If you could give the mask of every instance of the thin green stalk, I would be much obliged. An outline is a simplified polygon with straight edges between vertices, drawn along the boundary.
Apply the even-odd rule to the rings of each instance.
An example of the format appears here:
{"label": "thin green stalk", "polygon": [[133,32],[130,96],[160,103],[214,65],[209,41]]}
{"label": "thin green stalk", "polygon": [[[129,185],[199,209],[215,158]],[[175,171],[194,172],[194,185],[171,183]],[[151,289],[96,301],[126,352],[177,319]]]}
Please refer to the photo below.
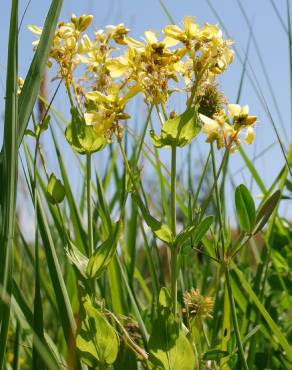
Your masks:
{"label": "thin green stalk", "polygon": [[[176,235],[176,146],[173,145],[171,149],[171,228],[174,238]],[[177,261],[178,253],[177,246],[173,245],[171,247],[171,291],[172,305],[172,309],[174,316],[176,316],[177,310]]]}
{"label": "thin green stalk", "polygon": [[225,271],[226,284],[227,286],[229,299],[230,301],[232,319],[236,337],[237,344],[239,351],[240,356],[243,367],[245,370],[249,370],[247,363],[245,359],[243,347],[240,335],[240,331],[239,329],[237,317],[235,304],[232,292],[231,281],[230,279],[229,268],[230,267],[226,266]]}
{"label": "thin green stalk", "polygon": [[91,189],[91,154],[87,154],[86,159],[86,178],[87,198],[87,219],[88,225],[87,223],[88,229],[88,257],[90,258],[93,254],[94,249],[93,236],[92,212]]}
{"label": "thin green stalk", "polygon": [[18,108],[17,87],[18,65],[18,0],[13,0],[11,3],[11,11],[9,35],[6,82],[6,91],[3,144],[2,152],[3,154],[3,161],[1,165],[0,181],[1,191],[0,199],[2,223],[0,233],[0,261],[1,259],[0,271],[1,297],[6,294],[7,298],[7,305],[1,299],[0,308],[1,327],[0,334],[0,369],[4,368],[5,356],[10,318],[11,295],[12,291],[13,261],[13,254],[16,204],[18,165],[18,148],[17,144],[18,132]]}
{"label": "thin green stalk", "polygon": [[[33,180],[32,185],[34,206],[35,212],[35,285],[34,300],[33,323],[34,334],[33,339],[33,352],[32,359],[33,369],[38,369],[45,366],[41,357],[35,345],[35,341],[38,340],[44,342],[43,316],[43,312],[41,296],[40,276],[39,263],[39,246],[38,219],[37,215],[38,201],[37,174],[37,164],[38,152],[40,137],[39,133],[36,138],[34,158],[33,165]],[[33,112],[32,117],[34,125],[36,127],[36,122]]]}
{"label": "thin green stalk", "polygon": [[139,145],[135,161],[135,168],[138,164],[139,160],[142,150],[146,134],[149,122],[150,122],[152,110],[153,110],[153,105],[151,105],[149,109],[145,123],[141,137],[139,144]]}

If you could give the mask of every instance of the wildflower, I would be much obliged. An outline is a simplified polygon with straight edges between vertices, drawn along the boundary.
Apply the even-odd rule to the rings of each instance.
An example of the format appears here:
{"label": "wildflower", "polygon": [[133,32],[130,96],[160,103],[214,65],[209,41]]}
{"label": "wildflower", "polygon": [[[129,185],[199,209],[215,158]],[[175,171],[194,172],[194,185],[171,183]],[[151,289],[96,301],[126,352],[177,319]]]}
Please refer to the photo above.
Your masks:
{"label": "wildflower", "polygon": [[240,105],[236,104],[230,104],[228,105],[228,109],[230,116],[230,117],[234,119],[234,125],[236,130],[239,131],[246,129],[246,133],[245,137],[244,142],[249,145],[250,143],[251,145],[254,140],[255,136],[255,132],[253,127],[257,120],[257,116],[249,116],[249,109],[248,105],[246,105],[242,107]]}
{"label": "wildflower", "polygon": [[201,320],[203,320],[207,318],[212,318],[211,314],[213,309],[214,303],[214,299],[210,297],[201,295],[200,291],[201,290],[192,288],[190,291],[184,294],[184,303],[188,314],[191,319],[194,318]]}
{"label": "wildflower", "polygon": [[200,118],[203,123],[202,129],[203,133],[208,135],[206,142],[211,143],[216,141],[218,149],[225,147],[229,147],[229,143],[228,139],[234,136],[236,133],[232,126],[226,122],[227,117],[225,112],[222,108],[218,113],[214,114],[214,120],[202,114],[198,114]]}
{"label": "wildflower", "polygon": [[[242,107],[237,104],[229,104],[227,107],[227,114],[223,108],[219,113],[214,114],[212,119],[202,114],[199,114],[200,119],[204,124],[202,129],[208,136],[206,140],[208,142],[217,141],[217,145],[218,149],[225,147],[232,152],[235,151],[240,144],[240,140],[239,136],[242,130],[246,131],[244,140],[245,144],[251,144],[256,136],[253,127],[256,122],[257,118],[256,116],[249,116],[249,109],[247,105]],[[228,120],[232,120],[233,122],[229,124]]]}
{"label": "wildflower", "polygon": [[184,28],[183,29],[179,27],[176,25],[169,25],[165,27],[164,26],[163,32],[168,38],[173,40],[174,45],[178,43],[178,42],[182,42],[184,44],[188,47],[191,45],[191,41],[197,38],[197,37],[199,33],[199,26],[196,22],[194,18],[188,16],[184,18],[183,23]]}
{"label": "wildflower", "polygon": [[85,121],[87,125],[94,126],[96,131],[97,136],[102,136],[107,138],[110,142],[114,131],[117,127],[119,121],[127,119],[130,117],[125,111],[125,107],[131,98],[139,92],[139,86],[137,85],[131,87],[124,95],[120,96],[121,91],[117,85],[112,85],[108,95],[106,95],[96,90],[88,93],[85,96],[87,103],[88,110],[84,114]]}

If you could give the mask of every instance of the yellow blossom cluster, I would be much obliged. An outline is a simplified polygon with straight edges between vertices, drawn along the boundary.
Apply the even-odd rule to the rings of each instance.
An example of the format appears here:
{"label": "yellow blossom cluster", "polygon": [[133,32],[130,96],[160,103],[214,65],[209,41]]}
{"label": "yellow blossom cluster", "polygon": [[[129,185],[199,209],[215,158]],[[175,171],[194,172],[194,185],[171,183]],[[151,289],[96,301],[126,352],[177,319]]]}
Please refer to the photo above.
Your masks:
{"label": "yellow blossom cluster", "polygon": [[[162,30],[163,38],[153,31],[145,31],[143,39],[137,40],[129,36],[130,30],[123,25],[107,26],[105,30],[97,30],[92,38],[84,33],[92,22],[92,15],[84,15],[78,18],[74,14],[69,23],[59,22],[50,53],[50,60],[55,60],[59,67],[57,77],[64,80],[71,105],[76,108],[86,124],[95,128],[96,135],[110,142],[114,133],[121,132],[119,125],[121,121],[129,118],[126,109],[127,104],[135,95],[142,93],[146,103],[164,109],[171,93],[180,91],[186,93],[186,108],[193,108],[203,124],[203,132],[208,134],[207,142],[217,141],[218,148],[226,147],[232,151],[239,142],[238,134],[241,130],[246,129],[245,143],[251,143],[254,136],[253,126],[256,119],[248,114],[248,108],[230,104],[227,113],[222,108],[226,100],[223,95],[216,90],[216,77],[224,72],[233,60],[232,41],[223,38],[222,32],[218,26],[207,23],[201,27],[192,17],[185,17],[181,27],[177,25],[167,25]],[[42,31],[39,27],[29,26],[30,30],[39,36]],[[83,66],[78,74],[76,70],[79,65]],[[235,122],[232,126],[229,122],[230,118]]]}
{"label": "yellow blossom cluster", "polygon": [[[66,83],[70,83],[73,77],[73,73],[76,67],[79,63],[79,59],[77,58],[79,50],[79,43],[82,33],[88,28],[92,21],[93,17],[92,15],[84,15],[78,18],[74,15],[72,15],[71,22],[66,23],[62,22],[59,23],[53,39],[53,43],[50,52],[49,57],[58,63],[59,67],[58,77],[64,79]],[[42,32],[42,29],[36,26],[29,26],[30,31],[40,36]],[[37,47],[39,39],[32,44]],[[49,66],[51,65],[51,61],[49,61]]]}

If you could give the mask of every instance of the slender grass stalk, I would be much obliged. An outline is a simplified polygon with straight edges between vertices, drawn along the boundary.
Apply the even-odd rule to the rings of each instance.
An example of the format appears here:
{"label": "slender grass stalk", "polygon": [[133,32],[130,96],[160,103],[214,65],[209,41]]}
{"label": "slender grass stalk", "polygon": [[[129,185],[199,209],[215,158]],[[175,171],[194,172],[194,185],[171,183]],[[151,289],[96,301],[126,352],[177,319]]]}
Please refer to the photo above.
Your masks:
{"label": "slender grass stalk", "polygon": [[226,283],[228,291],[228,294],[230,302],[232,319],[236,337],[237,344],[242,364],[242,365],[245,370],[249,370],[249,368],[245,359],[242,341],[241,340],[239,327],[237,317],[236,309],[234,299],[233,297],[231,283],[229,271],[229,267],[227,266],[226,265],[225,271],[225,275]]}
{"label": "slender grass stalk", "polygon": [[1,210],[2,224],[0,238],[0,256],[1,260],[0,271],[1,297],[6,294],[8,301],[6,305],[2,300],[0,307],[1,328],[0,335],[0,369],[3,369],[5,361],[5,355],[9,324],[10,320],[10,307],[12,288],[13,254],[16,204],[18,165],[18,148],[17,144],[18,132],[18,108],[17,89],[18,67],[18,0],[11,1],[11,11],[8,48],[6,87],[5,118],[4,124],[3,159],[3,167],[1,166],[0,182],[2,195],[1,200]]}
{"label": "slender grass stalk", "polygon": [[[34,331],[33,344],[33,369],[36,370],[45,366],[41,357],[38,352],[35,342],[37,340],[44,342],[43,314],[43,310],[41,296],[40,274],[39,261],[39,235],[37,215],[38,201],[37,173],[37,163],[40,135],[37,135],[36,139],[34,156],[33,167],[33,178],[32,185],[35,215],[35,276],[34,308],[33,315],[34,315],[33,324]],[[36,122],[32,113],[34,125],[36,125]]]}
{"label": "slender grass stalk", "polygon": [[[171,148],[171,195],[170,193],[171,199],[171,228],[174,238],[176,235],[176,146],[173,145]],[[177,246],[173,245],[171,247],[171,288],[172,310],[175,317],[177,313],[177,263],[178,253]]]}

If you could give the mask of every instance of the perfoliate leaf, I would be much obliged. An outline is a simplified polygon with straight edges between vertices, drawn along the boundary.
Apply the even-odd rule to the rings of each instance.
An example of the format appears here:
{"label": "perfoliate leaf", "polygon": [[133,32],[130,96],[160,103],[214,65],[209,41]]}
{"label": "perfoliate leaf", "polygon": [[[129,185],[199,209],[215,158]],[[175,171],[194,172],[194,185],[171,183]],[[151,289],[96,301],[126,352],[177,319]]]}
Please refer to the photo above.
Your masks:
{"label": "perfoliate leaf", "polygon": [[97,135],[95,130],[93,126],[86,125],[84,118],[80,116],[80,115],[76,108],[72,108],[71,111],[72,119],[71,124],[68,125],[66,129],[65,134],[67,140],[74,150],[81,154],[89,154],[98,151],[102,150],[106,146],[107,142],[106,138]]}
{"label": "perfoliate leaf", "polygon": [[241,184],[236,188],[235,195],[235,200],[237,216],[240,226],[243,230],[249,233],[251,233],[254,226],[255,220],[255,205],[253,199],[245,185]]}
{"label": "perfoliate leaf", "polygon": [[201,127],[197,118],[197,114],[195,108],[188,108],[185,112],[178,116],[174,118],[167,120],[162,127],[160,136],[157,136],[152,130],[150,133],[151,138],[154,145],[158,148],[169,146],[177,146],[182,147],[190,143],[193,138],[200,132]]}
{"label": "perfoliate leaf", "polygon": [[65,196],[65,190],[64,186],[58,178],[52,173],[50,176],[47,188],[47,193],[49,201],[53,204],[56,204],[62,202]]}
{"label": "perfoliate leaf", "polygon": [[153,323],[153,329],[149,341],[148,346],[150,354],[149,359],[152,365],[152,368],[157,369],[171,370],[175,369],[186,370],[193,370],[195,366],[195,359],[193,350],[191,345],[180,326],[180,325],[175,319],[170,309],[168,292],[163,288],[160,293],[159,298],[159,307],[158,318]]}
{"label": "perfoliate leaf", "polygon": [[89,260],[86,271],[88,278],[99,278],[106,268],[110,262],[116,251],[117,244],[121,233],[122,227],[122,222],[118,221],[113,227],[113,229],[110,234],[107,240],[102,243],[96,250]]}
{"label": "perfoliate leaf", "polygon": [[101,311],[92,305],[90,298],[86,296],[83,302],[83,307],[85,311],[85,318],[82,320],[81,329],[77,337],[76,343],[82,360],[88,366],[95,368],[103,368],[107,365],[110,365],[114,363],[117,357],[119,344],[118,343],[118,339],[115,330],[109,323]]}
{"label": "perfoliate leaf", "polygon": [[281,196],[281,192],[282,191],[278,190],[273,194],[272,194],[260,208],[257,213],[255,223],[256,224],[255,231],[252,233],[254,234],[258,233],[265,225],[276,207],[277,206]]}

